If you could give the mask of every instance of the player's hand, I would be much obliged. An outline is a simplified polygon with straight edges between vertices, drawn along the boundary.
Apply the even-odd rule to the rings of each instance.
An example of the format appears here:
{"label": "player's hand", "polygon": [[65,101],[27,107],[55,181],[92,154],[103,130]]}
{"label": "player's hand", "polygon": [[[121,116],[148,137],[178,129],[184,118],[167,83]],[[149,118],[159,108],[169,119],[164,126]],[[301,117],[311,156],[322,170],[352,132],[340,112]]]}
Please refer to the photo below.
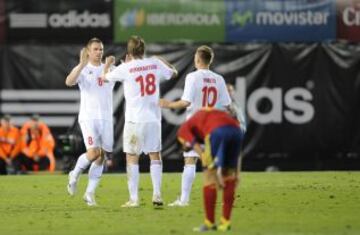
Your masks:
{"label": "player's hand", "polygon": [[106,159],[105,163],[107,167],[111,169],[113,166],[113,160],[111,159]]}
{"label": "player's hand", "polygon": [[108,83],[109,81],[105,78],[105,74],[102,74],[99,78],[101,82]]}
{"label": "player's hand", "polygon": [[37,162],[41,161],[40,160],[40,157],[36,155],[34,157],[34,161]]}
{"label": "player's hand", "polygon": [[162,108],[168,108],[170,103],[170,101],[164,99],[160,99],[159,102],[159,106]]}
{"label": "player's hand", "polygon": [[220,167],[217,168],[216,176],[218,183],[219,186],[222,190],[225,186],[225,184],[222,172],[222,168]]}
{"label": "player's hand", "polygon": [[80,64],[83,68],[88,62],[88,52],[87,48],[82,48],[82,50],[80,52]]}
{"label": "player's hand", "polygon": [[12,159],[7,157],[6,159],[5,157],[5,160],[6,164],[10,166],[11,164],[12,166]]}
{"label": "player's hand", "polygon": [[105,65],[109,65],[108,66],[115,64],[115,57],[113,56],[107,56],[105,59]]}

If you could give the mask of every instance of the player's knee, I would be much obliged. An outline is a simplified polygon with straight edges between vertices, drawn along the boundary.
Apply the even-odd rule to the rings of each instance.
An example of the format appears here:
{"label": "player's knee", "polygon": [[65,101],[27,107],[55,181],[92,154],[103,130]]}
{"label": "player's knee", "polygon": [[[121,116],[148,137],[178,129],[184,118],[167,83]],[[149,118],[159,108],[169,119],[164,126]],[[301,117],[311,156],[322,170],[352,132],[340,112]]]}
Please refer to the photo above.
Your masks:
{"label": "player's knee", "polygon": [[223,168],[222,174],[223,172],[223,176],[228,178],[235,177],[237,169],[235,168],[225,168],[224,170]]}
{"label": "player's knee", "polygon": [[149,153],[150,160],[153,161],[161,161],[161,157],[160,153],[156,152],[152,153]]}
{"label": "player's knee", "polygon": [[88,149],[87,152],[87,156],[90,161],[94,161],[99,158],[101,157],[101,153],[100,149],[96,148],[91,148],[93,149]]}
{"label": "player's knee", "polygon": [[207,185],[216,184],[217,180],[216,179],[216,170],[212,169],[207,169],[203,171],[204,177],[204,185]]}
{"label": "player's knee", "polygon": [[195,157],[188,157],[184,158],[184,161],[185,165],[195,165],[197,161],[197,158]]}
{"label": "player's knee", "polygon": [[128,154],[127,153],[126,158],[127,165],[137,165],[139,161],[139,156],[132,154]]}

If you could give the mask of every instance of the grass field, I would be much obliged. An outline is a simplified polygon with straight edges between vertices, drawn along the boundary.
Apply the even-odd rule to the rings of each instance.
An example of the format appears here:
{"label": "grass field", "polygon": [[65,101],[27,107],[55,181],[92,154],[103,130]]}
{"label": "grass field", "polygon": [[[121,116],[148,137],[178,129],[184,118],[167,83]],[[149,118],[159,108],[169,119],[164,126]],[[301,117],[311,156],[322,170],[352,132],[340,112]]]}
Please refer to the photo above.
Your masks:
{"label": "grass field", "polygon": [[[193,191],[191,207],[175,208],[153,209],[151,203],[151,183],[149,174],[143,174],[140,183],[141,208],[120,208],[121,204],[126,201],[128,197],[125,174],[104,175],[97,193],[98,208],[89,208],[82,200],[82,194],[85,188],[87,177],[83,174],[79,187],[79,194],[72,198],[67,195],[65,188],[67,181],[67,175],[46,175],[10,176],[0,177],[0,235],[7,235],[24,234],[28,235],[79,234],[91,235],[96,234],[102,235],[111,234],[117,235],[126,234],[146,235],[151,234],[192,234],[192,228],[202,223],[203,219],[201,192],[201,174],[198,175]],[[360,172],[303,172],[285,173],[243,173],[241,185],[237,192],[237,200],[233,213],[233,230],[226,234],[273,235],[318,234],[330,235],[345,234],[360,234]],[[174,200],[178,194],[180,182],[180,174],[165,174],[163,180],[163,196],[166,203]],[[219,201],[217,213],[219,219],[221,203]]]}

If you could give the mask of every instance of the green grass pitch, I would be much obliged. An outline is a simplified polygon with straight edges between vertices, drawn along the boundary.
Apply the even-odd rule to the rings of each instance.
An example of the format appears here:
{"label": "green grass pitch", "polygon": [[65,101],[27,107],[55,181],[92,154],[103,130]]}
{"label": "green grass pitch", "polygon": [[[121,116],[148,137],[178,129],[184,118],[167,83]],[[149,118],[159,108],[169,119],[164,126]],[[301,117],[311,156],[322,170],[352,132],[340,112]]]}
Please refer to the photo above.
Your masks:
{"label": "green grass pitch", "polygon": [[[201,174],[198,174],[193,189],[191,206],[184,208],[170,208],[166,206],[162,209],[153,209],[151,202],[152,187],[149,174],[141,174],[140,187],[141,206],[137,208],[121,208],[120,205],[126,201],[128,197],[126,179],[126,174],[113,174],[104,176],[97,191],[97,201],[99,206],[95,208],[90,208],[81,200],[87,181],[86,174],[81,177],[78,194],[74,197],[69,197],[66,192],[67,176],[63,175],[44,175],[10,176],[0,177],[0,235],[11,235],[24,234],[29,235],[82,234],[86,235],[129,234],[145,235],[152,234],[160,235],[165,234],[192,234],[192,228],[202,223],[203,219]],[[267,235],[281,235],[322,234],[327,235],[360,234],[360,172],[297,172],[287,173],[243,173],[240,187],[237,192],[236,201],[232,219],[232,230],[226,234]],[[163,198],[166,204],[176,199],[180,187],[181,173],[163,175]],[[218,196],[217,218],[220,217],[221,203]]]}

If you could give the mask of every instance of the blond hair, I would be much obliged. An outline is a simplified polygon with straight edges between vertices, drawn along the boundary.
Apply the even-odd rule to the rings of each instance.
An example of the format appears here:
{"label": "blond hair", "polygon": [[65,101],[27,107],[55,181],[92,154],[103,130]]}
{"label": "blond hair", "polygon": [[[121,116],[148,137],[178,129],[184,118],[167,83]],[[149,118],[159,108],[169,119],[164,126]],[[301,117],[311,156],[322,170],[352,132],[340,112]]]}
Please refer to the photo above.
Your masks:
{"label": "blond hair", "polygon": [[127,48],[127,53],[133,56],[134,57],[143,57],[145,53],[145,43],[143,39],[139,36],[131,36],[129,40],[128,39]]}
{"label": "blond hair", "polygon": [[103,44],[103,43],[99,38],[93,37],[95,38],[92,38],[87,42],[86,47],[88,48],[94,43],[98,43]]}
{"label": "blond hair", "polygon": [[204,64],[209,65],[212,63],[214,57],[214,53],[212,49],[209,47],[205,45],[201,45],[203,46],[198,47],[196,51],[197,54],[200,59]]}

